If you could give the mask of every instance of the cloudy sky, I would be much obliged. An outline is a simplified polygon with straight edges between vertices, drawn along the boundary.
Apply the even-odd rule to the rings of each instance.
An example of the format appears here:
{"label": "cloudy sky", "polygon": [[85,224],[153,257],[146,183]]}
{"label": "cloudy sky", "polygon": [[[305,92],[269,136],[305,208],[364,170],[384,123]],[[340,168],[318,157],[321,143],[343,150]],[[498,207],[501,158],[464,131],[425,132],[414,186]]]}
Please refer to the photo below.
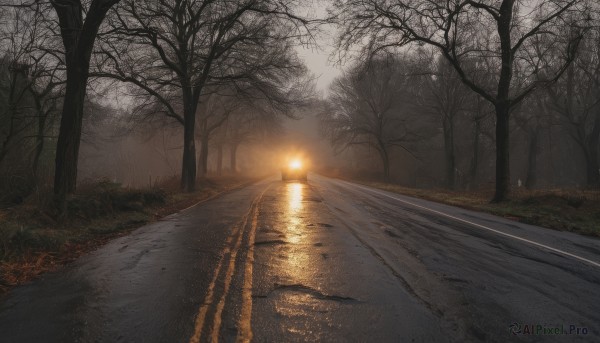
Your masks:
{"label": "cloudy sky", "polygon": [[[317,43],[318,47],[298,47],[298,54],[305,62],[310,71],[316,78],[316,86],[319,91],[325,91],[333,79],[341,73],[342,67],[330,61],[330,56],[333,51],[332,47],[335,33],[333,27],[321,27],[322,32],[317,38]],[[328,15],[326,9],[329,5],[330,1],[326,0],[314,0],[306,2],[306,13],[303,14],[313,18],[324,18]]]}

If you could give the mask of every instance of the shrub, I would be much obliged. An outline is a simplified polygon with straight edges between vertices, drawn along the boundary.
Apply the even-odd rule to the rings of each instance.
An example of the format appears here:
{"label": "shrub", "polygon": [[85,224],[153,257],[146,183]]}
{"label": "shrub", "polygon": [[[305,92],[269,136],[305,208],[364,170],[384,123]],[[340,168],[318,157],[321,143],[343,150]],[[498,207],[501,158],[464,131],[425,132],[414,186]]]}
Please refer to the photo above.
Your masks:
{"label": "shrub", "polygon": [[82,217],[90,219],[122,211],[143,211],[145,206],[160,205],[166,203],[167,195],[164,191],[158,188],[142,189],[125,189],[119,184],[106,180],[100,181],[82,186],[80,192],[67,201],[67,213],[69,217]]}

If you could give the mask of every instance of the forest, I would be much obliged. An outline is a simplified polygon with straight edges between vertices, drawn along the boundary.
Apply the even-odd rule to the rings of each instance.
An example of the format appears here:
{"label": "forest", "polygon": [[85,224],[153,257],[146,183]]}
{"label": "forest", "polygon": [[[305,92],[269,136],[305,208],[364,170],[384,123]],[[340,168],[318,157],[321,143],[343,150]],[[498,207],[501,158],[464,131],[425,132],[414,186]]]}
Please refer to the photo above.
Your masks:
{"label": "forest", "polygon": [[427,1],[410,1],[403,5],[390,1],[347,1],[334,6],[333,14],[343,23],[338,39],[338,51],[363,56],[361,62],[352,64],[332,85],[323,122],[326,134],[339,151],[350,149],[359,161],[370,156],[380,165],[380,176],[414,187],[446,187],[450,189],[476,189],[493,183],[495,190],[494,201],[501,201],[507,198],[511,188],[593,188],[599,185],[598,151],[600,130],[599,77],[600,49],[597,4],[574,1],[453,1],[445,5]]}
{"label": "forest", "polygon": [[[178,197],[205,191],[210,183],[225,176],[235,179],[256,178],[279,172],[282,154],[298,150],[311,160],[311,172],[354,180],[369,180],[416,189],[485,194],[486,202],[503,203],[521,191],[557,189],[563,192],[588,192],[586,196],[596,200],[600,177],[600,6],[592,0],[498,1],[353,0],[300,2],[295,0],[50,0],[1,0],[0,13],[0,208],[9,209],[2,241],[10,247],[22,232],[24,217],[35,220],[32,230],[78,218],[86,220],[120,209],[141,209],[146,205],[145,197],[162,197],[166,188]],[[325,55],[336,74],[325,89],[316,88],[320,76],[299,54],[302,49]]]}
{"label": "forest", "polygon": [[135,187],[152,185],[157,178],[179,175],[181,189],[188,193],[195,189],[196,178],[205,176],[208,171],[209,146],[220,157],[214,169],[220,174],[225,144],[229,152],[229,170],[237,171],[237,148],[249,142],[263,142],[280,131],[282,118],[293,117],[296,110],[307,105],[311,93],[305,67],[292,49],[307,35],[308,21],[287,12],[286,2],[252,1],[248,2],[226,1],[102,1],[8,2],[2,6],[1,119],[0,139],[2,143],[0,165],[2,203],[18,203],[32,194],[49,195],[46,203],[61,213],[70,194],[74,195],[78,182],[103,178]]}

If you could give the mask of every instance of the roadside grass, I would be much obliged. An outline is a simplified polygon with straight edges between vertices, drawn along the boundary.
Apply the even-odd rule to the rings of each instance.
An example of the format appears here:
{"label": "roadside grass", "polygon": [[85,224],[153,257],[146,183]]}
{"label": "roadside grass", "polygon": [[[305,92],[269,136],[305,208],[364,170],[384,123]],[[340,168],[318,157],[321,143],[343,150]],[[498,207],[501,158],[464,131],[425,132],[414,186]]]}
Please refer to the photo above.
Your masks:
{"label": "roadside grass", "polygon": [[362,184],[376,188],[468,209],[485,212],[528,224],[564,231],[568,231],[590,236],[600,237],[600,191],[592,190],[568,189],[533,190],[520,189],[512,191],[510,200],[502,203],[489,203],[493,195],[493,190],[468,191],[452,191],[441,189],[415,189],[388,183],[364,181],[355,181]]}
{"label": "roadside grass", "polygon": [[221,193],[233,189],[257,179],[235,176],[228,176],[199,180],[198,191],[191,193],[180,193],[178,179],[169,180],[156,187],[141,189],[130,189],[106,180],[80,185],[77,194],[68,200],[66,214],[57,221],[38,198],[26,199],[22,205],[0,210],[0,296],[12,287],[22,284],[45,272],[54,270],[86,253],[94,250],[115,238],[126,235],[136,228]]}

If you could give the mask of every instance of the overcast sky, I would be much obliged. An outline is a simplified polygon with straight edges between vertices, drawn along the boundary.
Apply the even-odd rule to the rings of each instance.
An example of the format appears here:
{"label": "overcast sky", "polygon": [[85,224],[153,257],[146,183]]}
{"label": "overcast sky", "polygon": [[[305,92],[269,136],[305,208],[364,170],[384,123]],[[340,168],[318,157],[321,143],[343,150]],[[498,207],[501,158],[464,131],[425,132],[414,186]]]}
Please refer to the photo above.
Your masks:
{"label": "overcast sky", "polygon": [[[319,91],[325,91],[333,79],[341,73],[342,67],[333,63],[329,62],[330,56],[333,51],[332,47],[335,33],[333,27],[321,27],[322,33],[317,38],[318,47],[310,48],[300,47],[297,49],[299,57],[302,58],[312,74],[316,77],[316,86]],[[326,8],[330,5],[330,1],[326,0],[310,0],[306,2],[306,13],[303,14],[313,18],[325,18],[327,14]]]}
{"label": "overcast sky", "polygon": [[326,50],[329,45],[319,44],[322,45],[320,49],[316,49],[298,48],[298,54],[300,58],[302,58],[312,74],[316,77],[316,85],[319,92],[327,91],[326,90],[331,81],[341,73],[341,67],[328,61],[330,56],[331,50],[330,48]]}

